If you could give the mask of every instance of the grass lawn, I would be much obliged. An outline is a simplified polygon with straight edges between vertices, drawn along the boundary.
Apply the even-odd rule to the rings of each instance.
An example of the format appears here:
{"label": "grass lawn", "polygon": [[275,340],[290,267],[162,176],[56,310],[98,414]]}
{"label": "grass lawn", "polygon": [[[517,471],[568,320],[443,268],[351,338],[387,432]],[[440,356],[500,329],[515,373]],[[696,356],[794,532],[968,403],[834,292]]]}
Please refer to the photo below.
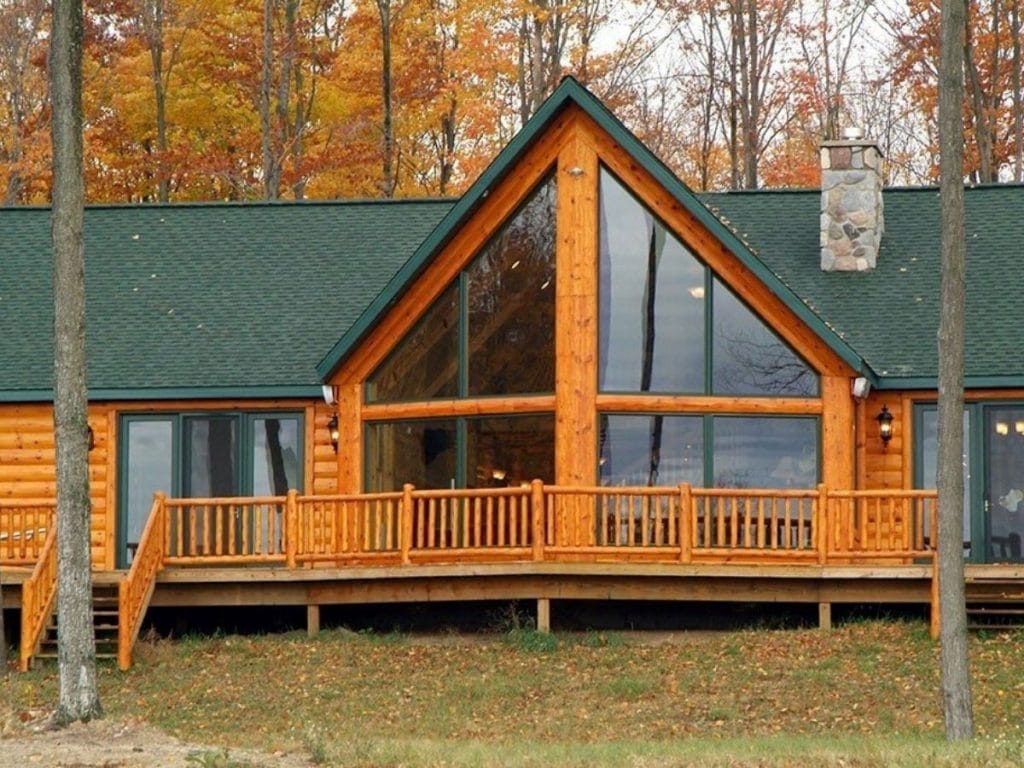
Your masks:
{"label": "grass lawn", "polygon": [[[723,633],[676,633],[669,642],[655,643],[611,633],[543,636],[530,633],[432,639],[328,630],[312,641],[297,633],[275,636],[194,638],[139,644],[136,665],[128,674],[104,665],[100,678],[102,701],[109,717],[141,719],[186,740],[222,747],[305,750],[325,764],[352,766],[444,765],[973,766],[1018,766],[1024,763],[1024,634],[975,635],[971,644],[978,742],[954,750],[943,742],[936,650],[923,623],[864,622],[825,633],[815,630],[757,630]],[[50,666],[8,679],[5,697],[15,712],[50,705],[56,700],[56,669]]]}

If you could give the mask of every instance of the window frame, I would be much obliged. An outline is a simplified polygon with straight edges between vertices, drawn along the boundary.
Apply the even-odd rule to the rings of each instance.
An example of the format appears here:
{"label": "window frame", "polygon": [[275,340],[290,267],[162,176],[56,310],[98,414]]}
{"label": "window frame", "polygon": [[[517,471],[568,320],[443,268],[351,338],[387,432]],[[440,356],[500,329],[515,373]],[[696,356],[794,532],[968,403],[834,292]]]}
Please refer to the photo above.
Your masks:
{"label": "window frame", "polygon": [[[603,178],[606,174],[671,237],[700,265],[703,273],[702,351],[703,363],[702,387],[698,390],[674,389],[652,389],[648,390],[607,388],[601,386],[603,366],[599,344],[597,362],[598,396],[605,395],[638,397],[704,397],[790,399],[795,398],[820,399],[822,395],[822,375],[810,362],[779,335],[750,304],[731,287],[723,276],[719,274],[671,227],[660,217],[603,161],[600,165],[597,186],[598,228],[601,221]],[[814,391],[809,394],[783,393],[746,393],[716,392],[714,387],[715,307],[715,288],[716,284],[729,293],[739,305],[748,311],[752,317],[807,369],[815,384]],[[595,333],[601,339],[602,311],[601,246],[600,237],[595,265],[598,289]],[[608,295],[609,307],[612,297]]]}
{"label": "window frame", "polygon": [[[822,482],[823,456],[822,417],[818,414],[807,414],[791,413],[781,414],[726,411],[603,411],[598,414],[599,420],[603,417],[623,416],[649,418],[660,416],[699,418],[702,423],[702,468],[703,478],[701,488],[715,488],[714,479],[715,474],[714,451],[714,419],[719,418],[748,418],[783,419],[813,421],[814,426],[815,464],[815,485]],[[599,485],[603,485],[600,469],[600,427],[596,436],[597,443],[598,463],[596,470]]]}
{"label": "window frame", "polygon": [[[557,240],[558,187],[556,174],[550,169],[543,174],[490,237],[475,251],[451,281],[447,282],[408,329],[361,383],[363,402],[368,406],[410,405],[418,403],[428,404],[434,402],[453,399],[471,401],[514,397],[523,398],[554,395],[556,372],[557,298],[558,265],[557,260],[558,251]],[[507,393],[471,394],[469,378],[470,356],[469,341],[470,337],[469,316],[470,300],[469,273],[482,255],[502,236],[506,229],[527,207],[547,184],[552,184],[552,202],[551,221],[553,230],[551,259],[554,275],[550,288],[552,295],[552,339],[551,343],[552,373],[551,388],[547,390]],[[407,339],[418,330],[437,304],[454,285],[456,289],[457,345],[456,395],[427,398],[378,399],[371,391],[373,377],[392,360]]]}
{"label": "window frame", "polygon": [[302,493],[305,486],[306,421],[304,409],[276,408],[272,409],[241,409],[219,410],[214,409],[139,411],[122,411],[117,414],[117,437],[116,464],[117,470],[115,544],[115,568],[127,568],[128,504],[128,473],[129,447],[127,439],[129,424],[150,422],[171,423],[171,467],[172,487],[163,491],[170,497],[180,497],[185,486],[184,478],[189,466],[189,458],[186,454],[184,421],[189,418],[228,417],[236,420],[238,430],[234,454],[239,480],[239,496],[251,496],[254,482],[254,463],[252,455],[254,444],[254,421],[264,418],[293,418],[297,424],[297,464],[299,469],[295,489]]}

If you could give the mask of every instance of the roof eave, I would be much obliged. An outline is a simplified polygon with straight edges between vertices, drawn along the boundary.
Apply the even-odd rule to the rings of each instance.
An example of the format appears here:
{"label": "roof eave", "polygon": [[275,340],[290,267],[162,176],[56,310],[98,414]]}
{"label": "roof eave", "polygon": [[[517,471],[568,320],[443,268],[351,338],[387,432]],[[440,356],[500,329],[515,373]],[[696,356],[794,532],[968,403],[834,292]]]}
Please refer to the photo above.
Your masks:
{"label": "roof eave", "polygon": [[[913,390],[937,390],[938,386],[937,376],[884,376],[878,378],[874,386],[877,390],[886,391]],[[1017,389],[1024,388],[1024,374],[1010,374],[1008,375],[966,375],[964,379],[964,389]]]}
{"label": "roof eave", "polygon": [[[87,394],[89,402],[108,401],[233,400],[301,399],[322,398],[321,386],[290,385],[280,386],[257,386],[223,387],[149,387],[127,388],[90,388]],[[53,389],[12,389],[0,391],[0,403],[37,403],[53,401]]]}

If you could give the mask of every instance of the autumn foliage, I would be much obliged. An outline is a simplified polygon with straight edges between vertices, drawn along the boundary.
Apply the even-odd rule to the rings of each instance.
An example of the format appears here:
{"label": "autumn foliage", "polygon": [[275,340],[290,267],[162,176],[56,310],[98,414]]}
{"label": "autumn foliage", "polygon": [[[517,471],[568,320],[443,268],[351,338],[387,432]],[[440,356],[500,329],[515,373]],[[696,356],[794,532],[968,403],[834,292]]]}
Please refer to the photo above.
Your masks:
{"label": "autumn foliage", "polygon": [[[85,114],[87,195],[96,202],[454,195],[463,191],[568,73],[574,75],[598,95],[691,186],[702,189],[817,185],[817,145],[856,123],[882,144],[890,183],[935,181],[935,63],[937,59],[937,2],[912,0],[907,5],[856,0],[510,0],[86,0]],[[45,78],[50,17],[46,0],[0,0],[0,194],[5,204],[41,203],[49,198],[49,107]],[[964,120],[968,139],[967,173],[977,182],[1021,179],[1024,150],[1021,97],[1019,0],[970,3]]]}

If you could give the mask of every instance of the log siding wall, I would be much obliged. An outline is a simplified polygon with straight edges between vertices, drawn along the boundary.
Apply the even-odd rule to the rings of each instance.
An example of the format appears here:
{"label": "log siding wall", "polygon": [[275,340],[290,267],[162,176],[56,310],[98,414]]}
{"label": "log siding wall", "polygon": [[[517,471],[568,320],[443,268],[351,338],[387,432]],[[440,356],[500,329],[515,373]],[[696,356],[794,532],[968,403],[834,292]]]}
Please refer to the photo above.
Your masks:
{"label": "log siding wall", "polygon": [[[124,413],[172,413],[182,411],[231,411],[290,410],[304,413],[304,482],[307,492],[322,494],[337,492],[337,464],[327,428],[332,409],[322,401],[295,400],[279,401],[169,401],[106,403],[90,403],[89,408],[89,423],[95,435],[95,447],[89,452],[89,466],[91,505],[90,539],[93,568],[115,569],[118,495],[117,438],[118,416]],[[47,403],[32,404],[0,404],[0,501],[54,500],[56,492],[54,431],[52,406]]]}

